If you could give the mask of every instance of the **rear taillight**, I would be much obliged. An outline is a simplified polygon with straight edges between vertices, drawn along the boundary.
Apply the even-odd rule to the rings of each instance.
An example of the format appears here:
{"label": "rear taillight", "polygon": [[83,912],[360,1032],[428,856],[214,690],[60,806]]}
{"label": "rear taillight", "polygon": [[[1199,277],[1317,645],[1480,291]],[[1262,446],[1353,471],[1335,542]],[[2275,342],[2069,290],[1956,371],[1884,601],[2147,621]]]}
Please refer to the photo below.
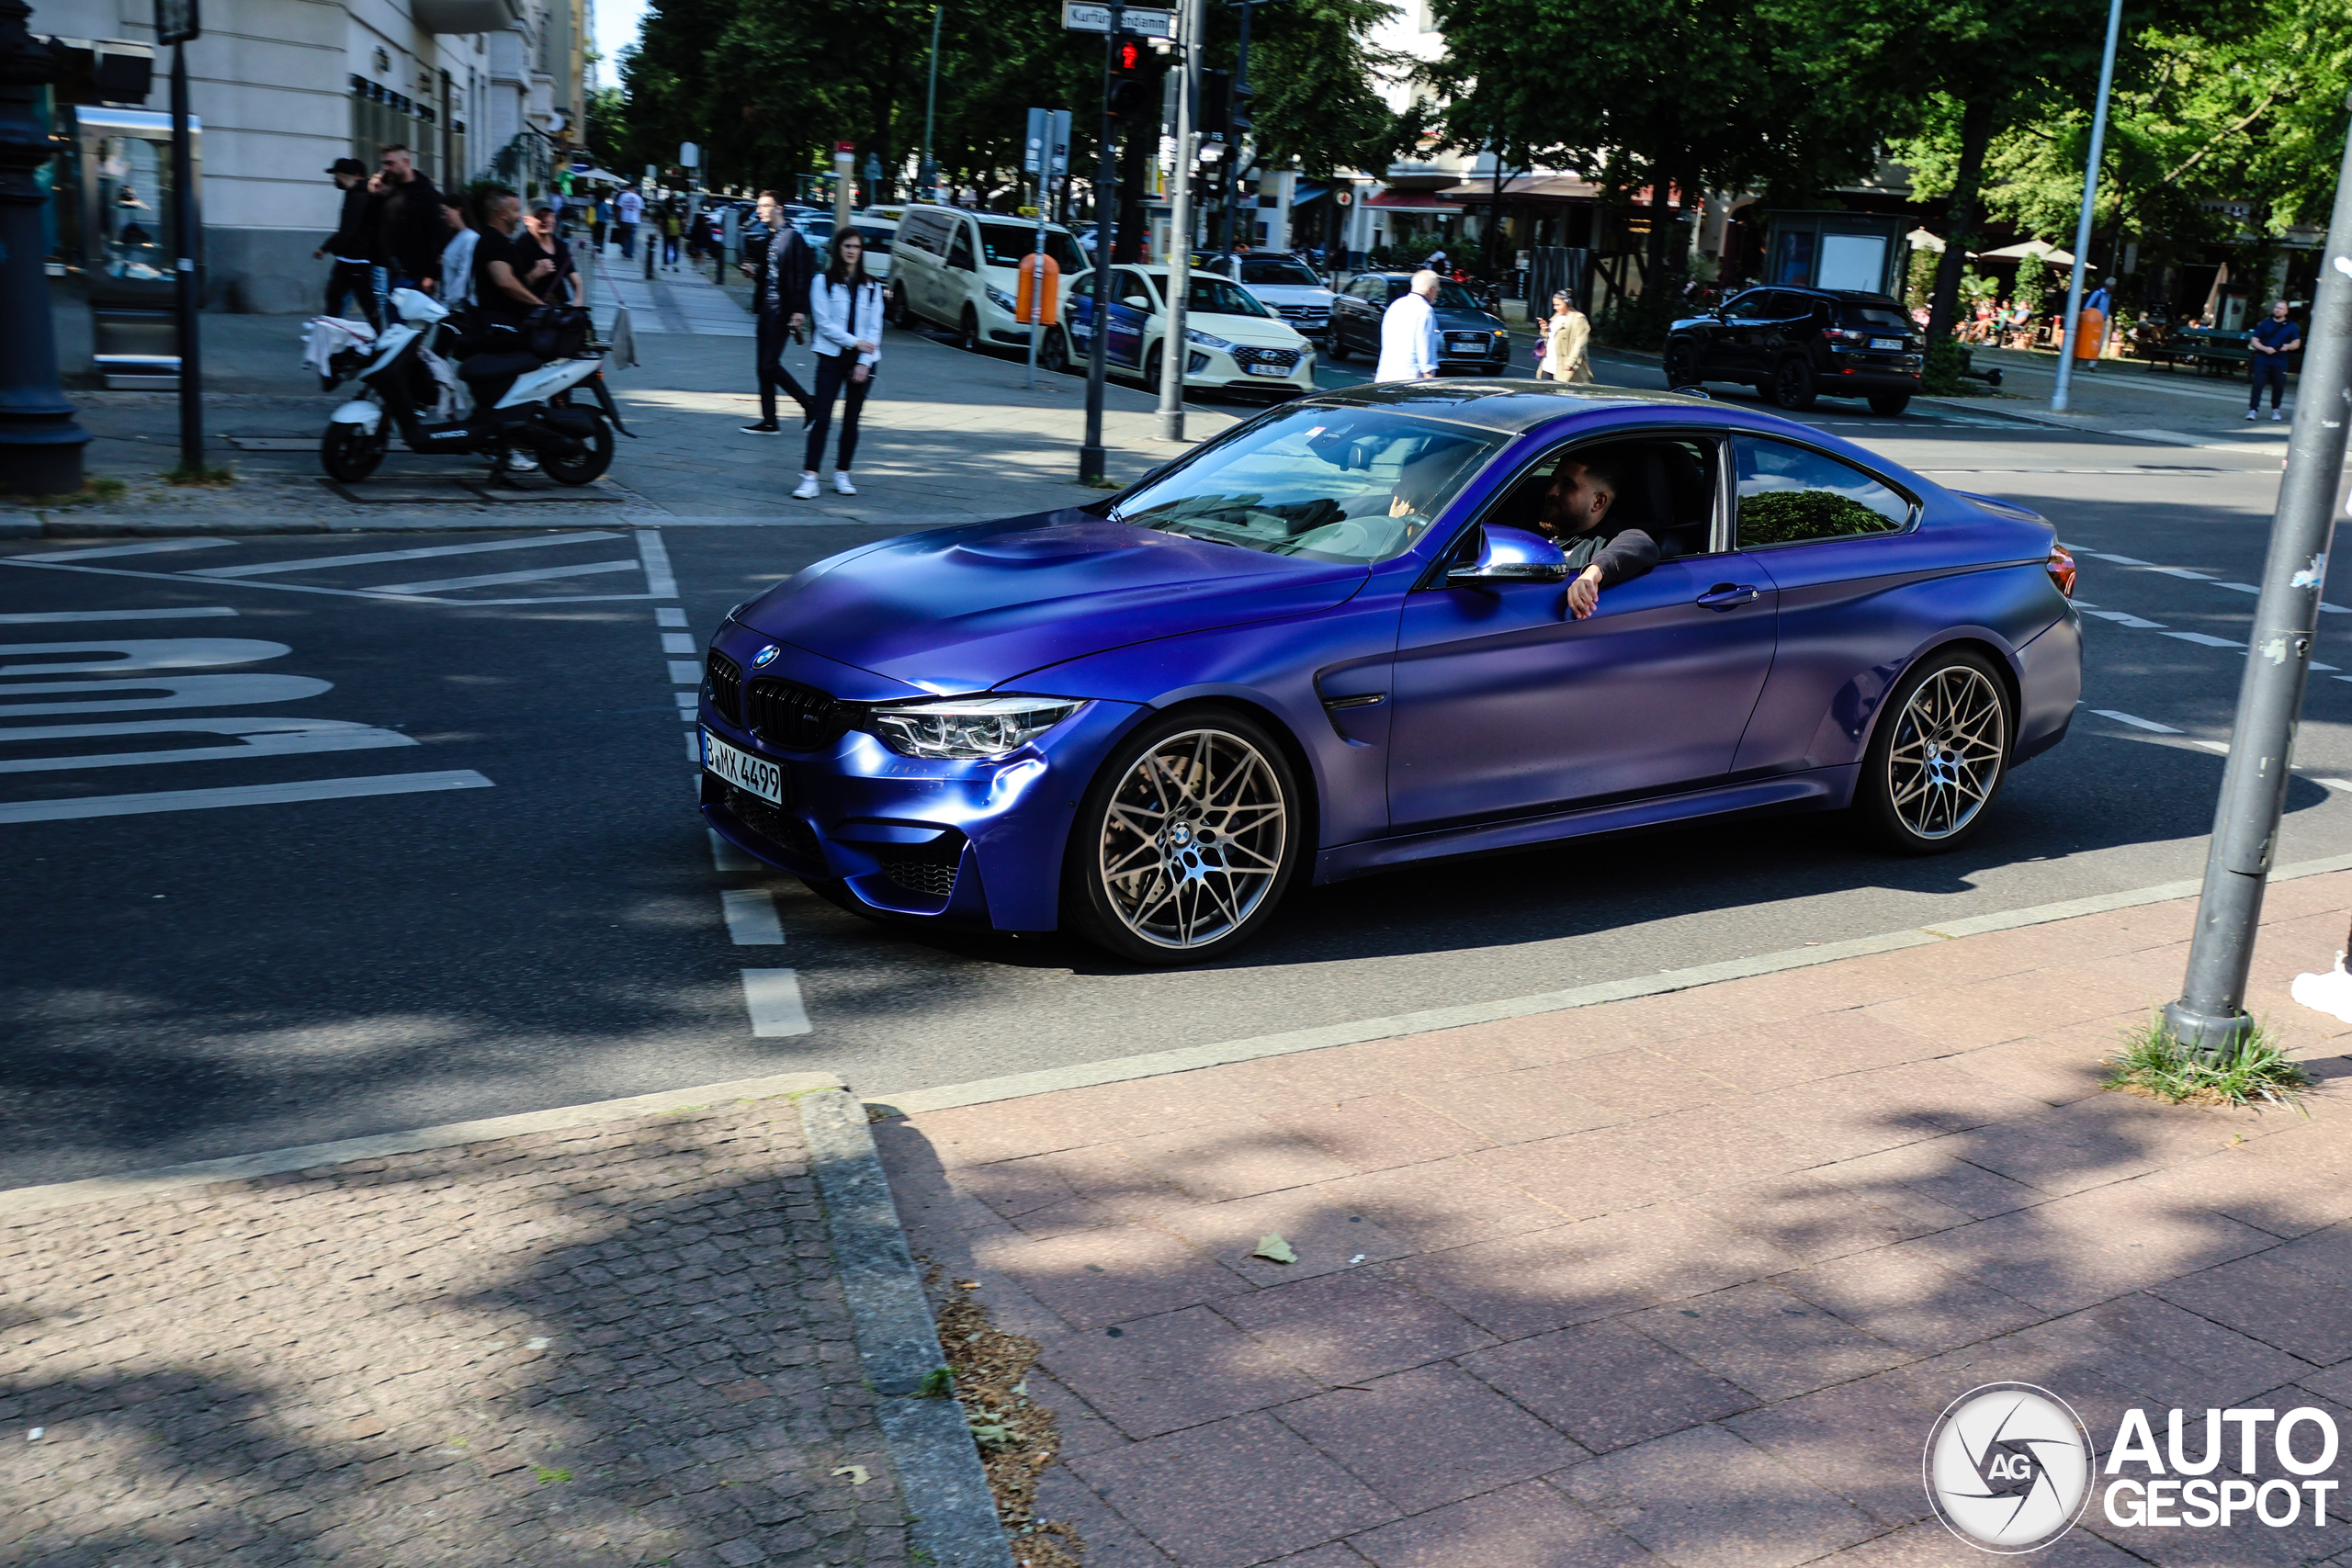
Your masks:
{"label": "rear taillight", "polygon": [[2062,545],[2053,543],[2045,563],[2045,569],[2061,592],[2070,599],[2075,595],[2077,570],[2073,555]]}
{"label": "rear taillight", "polygon": [[1850,344],[1858,344],[1866,341],[1869,335],[1867,332],[1849,329],[1831,328],[1826,330],[1826,335],[1831,341]]}

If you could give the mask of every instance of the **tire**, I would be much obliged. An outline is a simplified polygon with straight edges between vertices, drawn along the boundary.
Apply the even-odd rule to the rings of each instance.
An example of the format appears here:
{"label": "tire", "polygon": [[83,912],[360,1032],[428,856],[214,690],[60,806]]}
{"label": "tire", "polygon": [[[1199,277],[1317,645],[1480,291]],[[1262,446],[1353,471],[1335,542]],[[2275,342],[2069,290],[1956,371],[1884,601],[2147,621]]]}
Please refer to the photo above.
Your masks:
{"label": "tire", "polygon": [[1801,356],[1792,355],[1781,360],[1775,368],[1767,394],[1776,406],[1790,412],[1802,412],[1814,407],[1817,391],[1815,378],[1812,366]]}
{"label": "tire", "polygon": [[1688,391],[1701,386],[1701,378],[1696,373],[1696,357],[1688,343],[1668,343],[1664,353],[1664,370],[1668,390],[1675,392]]}
{"label": "tire", "polygon": [[373,434],[354,423],[331,423],[322,441],[321,460],[326,474],[340,482],[350,483],[363,480],[377,469],[388,451],[390,436],[385,423],[380,422]]}
{"label": "tire", "polygon": [[1871,394],[1868,399],[1868,404],[1873,413],[1891,418],[1903,414],[1911,400],[1910,393],[1883,392]]}
{"label": "tire", "polygon": [[1064,332],[1058,327],[1047,327],[1038,353],[1040,367],[1051,373],[1067,374],[1069,369],[1068,344]]}
{"label": "tire", "polygon": [[961,350],[972,353],[979,353],[983,347],[976,312],[968,304],[962,312],[955,345]]}
{"label": "tire", "polygon": [[577,486],[591,483],[607,471],[615,457],[615,440],[611,427],[601,415],[596,420],[595,434],[579,444],[582,449],[575,454],[546,449],[536,454],[546,475],[560,483]]}
{"label": "tire", "polygon": [[1195,964],[1223,957],[1260,934],[1286,894],[1301,859],[1304,825],[1296,784],[1283,750],[1261,725],[1233,711],[1196,709],[1164,716],[1135,731],[1106,761],[1081,801],[1065,860],[1063,922],[1095,944],[1127,961],[1152,965]]}
{"label": "tire", "polygon": [[1964,843],[1979,830],[2005,779],[2014,735],[2014,709],[2005,682],[1990,662],[1973,651],[1958,649],[1931,654],[1897,684],[1882,713],[1865,756],[1853,809],[1860,827],[1881,845],[1900,853],[1920,855],[1948,852]]}
{"label": "tire", "polygon": [[1349,351],[1336,324],[1329,331],[1323,355],[1328,363],[1334,365],[1345,364],[1349,356]]}
{"label": "tire", "polygon": [[903,286],[897,286],[888,290],[884,298],[884,317],[887,324],[904,330],[910,329],[910,323],[908,316]]}
{"label": "tire", "polygon": [[[1142,372],[1142,378],[1146,387],[1155,391],[1160,387],[1164,367],[1164,344],[1155,344],[1145,356]],[[1180,398],[1185,389],[1180,387]]]}

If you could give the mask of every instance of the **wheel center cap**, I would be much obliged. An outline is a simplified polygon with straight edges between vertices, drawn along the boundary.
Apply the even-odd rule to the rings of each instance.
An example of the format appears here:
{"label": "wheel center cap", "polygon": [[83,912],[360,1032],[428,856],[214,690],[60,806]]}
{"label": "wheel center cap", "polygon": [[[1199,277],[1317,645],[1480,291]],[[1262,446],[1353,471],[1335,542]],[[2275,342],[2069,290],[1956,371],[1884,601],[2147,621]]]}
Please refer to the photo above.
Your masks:
{"label": "wheel center cap", "polygon": [[1170,848],[1181,851],[1191,844],[1194,833],[1191,823],[1179,821],[1169,829],[1168,840]]}

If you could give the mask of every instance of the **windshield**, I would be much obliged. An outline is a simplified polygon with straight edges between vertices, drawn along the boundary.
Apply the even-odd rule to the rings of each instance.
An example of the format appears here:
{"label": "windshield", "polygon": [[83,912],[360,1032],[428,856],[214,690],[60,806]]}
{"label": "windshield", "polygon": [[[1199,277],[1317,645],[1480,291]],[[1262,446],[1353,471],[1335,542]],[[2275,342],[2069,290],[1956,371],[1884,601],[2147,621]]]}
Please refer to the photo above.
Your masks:
{"label": "windshield", "polygon": [[806,237],[813,238],[830,238],[834,227],[834,220],[827,215],[797,219],[795,224]]}
{"label": "windshield", "polygon": [[1274,413],[1205,448],[1176,472],[1144,487],[1112,513],[1115,521],[1268,553],[1368,563],[1392,558],[1408,549],[1507,439],[1503,434],[1463,429],[1385,410],[1301,408]]}
{"label": "windshield", "polygon": [[[986,265],[1016,267],[1022,259],[1037,249],[1035,229],[1033,225],[982,221],[978,225]],[[1091,265],[1069,234],[1049,229],[1045,235],[1045,253],[1053,259],[1065,276]]]}
{"label": "windshield", "polygon": [[1484,305],[1466,285],[1452,280],[1441,280],[1436,305],[1475,310],[1484,310]]}
{"label": "windshield", "polygon": [[854,226],[864,241],[866,251],[870,254],[888,254],[895,229],[865,224],[858,224]]}
{"label": "windshield", "polygon": [[1321,287],[1321,280],[1303,264],[1288,258],[1276,258],[1265,260],[1244,260],[1241,265],[1241,281],[1246,285],[1266,285]]}
{"label": "windshield", "polygon": [[1900,333],[1911,332],[1913,324],[1904,313],[1891,306],[1867,306],[1849,303],[1841,306],[1840,314],[1843,325],[1850,329],[1877,329]]}
{"label": "windshield", "polygon": [[1223,278],[1211,276],[1194,275],[1191,278],[1188,310],[1196,312],[1261,318],[1272,316],[1272,312],[1244,289]]}

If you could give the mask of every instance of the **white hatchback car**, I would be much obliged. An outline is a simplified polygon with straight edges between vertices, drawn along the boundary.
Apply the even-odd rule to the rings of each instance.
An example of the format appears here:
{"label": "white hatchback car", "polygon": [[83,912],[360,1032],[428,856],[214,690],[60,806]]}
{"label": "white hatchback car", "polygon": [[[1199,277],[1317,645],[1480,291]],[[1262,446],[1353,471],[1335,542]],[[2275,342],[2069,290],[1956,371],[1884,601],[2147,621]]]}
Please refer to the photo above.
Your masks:
{"label": "white hatchback car", "polygon": [[[1193,271],[1186,308],[1184,386],[1189,389],[1259,394],[1280,400],[1315,392],[1315,352],[1309,341],[1248,290],[1212,272]],[[1110,294],[1105,354],[1108,367],[1139,375],[1148,388],[1159,385],[1168,321],[1164,304],[1165,269],[1126,264],[1108,269]],[[1063,296],[1060,327],[1050,330],[1040,352],[1040,362],[1050,369],[1081,371],[1091,346],[1097,272],[1069,281]]]}
{"label": "white hatchback car", "polygon": [[1269,254],[1235,255],[1204,260],[1201,267],[1238,282],[1298,331],[1312,339],[1320,339],[1329,330],[1335,295],[1308,265],[1292,255]]}
{"label": "white hatchback car", "polygon": [[[1015,318],[1019,263],[1036,248],[1038,224],[1016,216],[919,205],[903,209],[891,243],[891,283],[886,298],[886,317],[895,324],[911,328],[926,321],[956,332],[959,346],[973,350],[994,346],[1027,350],[1030,330]],[[1089,266],[1069,231],[1057,224],[1045,225],[1045,250],[1059,268],[1066,292],[1069,277]]]}

